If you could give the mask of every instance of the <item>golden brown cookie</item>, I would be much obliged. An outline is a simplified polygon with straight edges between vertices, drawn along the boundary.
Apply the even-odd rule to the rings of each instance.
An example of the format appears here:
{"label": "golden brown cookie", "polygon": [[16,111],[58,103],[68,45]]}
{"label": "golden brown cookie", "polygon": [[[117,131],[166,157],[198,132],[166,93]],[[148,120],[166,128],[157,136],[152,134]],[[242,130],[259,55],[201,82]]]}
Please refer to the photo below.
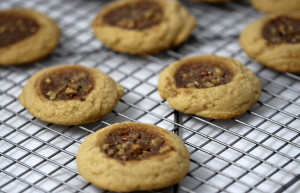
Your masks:
{"label": "golden brown cookie", "polygon": [[198,56],[182,59],[173,63],[162,71],[159,78],[158,89],[160,94],[163,99],[166,99],[170,106],[179,111],[189,114],[193,114],[209,118],[218,119],[229,119],[241,115],[254,105],[260,96],[261,90],[260,82],[256,76],[242,64],[235,59],[211,55],[204,56]]}
{"label": "golden brown cookie", "polygon": [[59,41],[60,31],[58,26],[55,21],[54,21],[47,16],[42,13],[29,9],[11,9],[0,11],[0,66],[14,65],[18,65],[35,61],[43,58],[50,54],[56,48]]}
{"label": "golden brown cookie", "polygon": [[259,19],[250,24],[245,28],[240,37],[240,42],[244,50],[248,55],[262,64],[272,69],[284,72],[300,72],[300,12],[295,13],[273,14]]}
{"label": "golden brown cookie", "polygon": [[120,0],[110,4],[95,17],[92,26],[94,30],[95,36],[107,46],[114,50],[132,54],[146,54],[155,53],[172,47],[177,46],[187,39],[195,27],[196,23],[195,17],[191,15],[186,8],[182,6],[179,2],[171,0]]}
{"label": "golden brown cookie", "polygon": [[300,11],[300,1],[298,0],[258,0],[251,0],[252,5],[257,9],[260,11],[267,13],[273,13],[280,12],[287,13],[295,11]]}
{"label": "golden brown cookie", "polygon": [[122,96],[124,91],[123,87],[98,69],[76,65],[62,65],[60,66],[49,67],[35,73],[28,81],[19,97],[21,104],[33,115],[41,120],[52,123],[67,125],[77,125],[95,121],[100,119],[113,110]]}
{"label": "golden brown cookie", "polygon": [[99,187],[113,191],[128,192],[133,191],[158,189],[170,186],[176,184],[185,176],[189,169],[190,155],[181,139],[173,133],[165,129],[150,124],[131,122],[124,122],[111,125],[96,132],[90,135],[84,140],[79,149],[77,156],[77,167],[79,172],[86,180]]}

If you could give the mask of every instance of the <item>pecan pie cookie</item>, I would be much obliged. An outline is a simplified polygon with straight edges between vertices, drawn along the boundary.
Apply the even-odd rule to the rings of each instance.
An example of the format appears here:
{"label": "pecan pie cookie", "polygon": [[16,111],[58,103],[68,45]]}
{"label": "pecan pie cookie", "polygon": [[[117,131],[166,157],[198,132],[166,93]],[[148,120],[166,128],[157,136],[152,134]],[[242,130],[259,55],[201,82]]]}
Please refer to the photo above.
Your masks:
{"label": "pecan pie cookie", "polygon": [[28,81],[19,97],[21,104],[33,115],[41,120],[52,123],[67,125],[76,125],[90,122],[98,120],[113,110],[122,96],[124,91],[123,87],[108,76],[99,70],[94,68],[85,67],[78,65],[60,65],[62,66],[49,67],[35,73]]}
{"label": "pecan pie cookie", "polygon": [[285,72],[300,72],[300,12],[295,13],[273,14],[259,19],[250,24],[245,28],[240,37],[240,41],[243,49],[248,55],[264,65],[275,70]]}
{"label": "pecan pie cookie", "polygon": [[244,113],[256,103],[260,95],[261,91],[260,81],[258,79],[254,74],[243,65],[235,59],[211,55],[204,56],[198,56],[182,59],[173,63],[162,71],[159,78],[158,89],[161,96],[164,99],[175,109],[181,112],[216,119],[226,119],[235,117]]}
{"label": "pecan pie cookie", "polygon": [[296,11],[300,11],[300,1],[298,0],[287,0],[289,1],[283,0],[251,0],[252,5],[257,9],[260,11],[267,13],[284,12],[289,13],[287,12]]}
{"label": "pecan pie cookie", "polygon": [[177,46],[187,39],[196,25],[196,19],[189,13],[187,9],[178,2],[173,0],[120,0],[110,4],[102,11],[97,15],[93,22],[92,26],[94,30],[95,36],[107,46],[117,51],[134,54],[145,54],[156,53],[174,46]]}
{"label": "pecan pie cookie", "polygon": [[176,184],[185,176],[189,169],[190,160],[189,162],[190,155],[181,139],[173,133],[167,130],[151,124],[131,122],[124,122],[111,125],[96,132],[90,135],[84,140],[79,149],[77,156],[77,167],[80,173],[86,180],[99,187],[113,191],[128,192],[133,191],[158,189],[170,186]]}
{"label": "pecan pie cookie", "polygon": [[54,21],[47,16],[42,13],[29,9],[11,9],[0,11],[0,66],[14,65],[18,65],[35,61],[43,58],[50,54],[56,47],[59,41],[60,31],[58,26],[55,21]]}

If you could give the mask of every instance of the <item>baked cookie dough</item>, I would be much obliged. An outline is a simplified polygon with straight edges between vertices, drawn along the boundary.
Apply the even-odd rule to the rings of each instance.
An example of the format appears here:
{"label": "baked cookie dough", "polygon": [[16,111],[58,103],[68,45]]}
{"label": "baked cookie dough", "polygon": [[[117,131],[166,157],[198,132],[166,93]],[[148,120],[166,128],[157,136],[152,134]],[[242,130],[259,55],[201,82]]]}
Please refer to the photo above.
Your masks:
{"label": "baked cookie dough", "polygon": [[51,123],[66,125],[77,125],[95,121],[100,119],[113,110],[122,96],[123,96],[124,88],[98,69],[76,65],[62,65],[60,66],[48,67],[35,73],[28,81],[19,97],[21,104],[33,115],[41,120]]}
{"label": "baked cookie dough", "polygon": [[195,17],[190,14],[187,9],[178,2],[173,0],[120,0],[110,4],[102,11],[95,18],[92,25],[95,36],[107,46],[116,51],[134,54],[147,54],[156,53],[171,47],[177,46],[187,39],[195,27],[196,23]]}
{"label": "baked cookie dough", "polygon": [[163,99],[166,99],[170,106],[181,112],[216,119],[229,119],[241,115],[254,105],[260,96],[261,90],[260,82],[256,76],[242,64],[235,59],[211,55],[206,55],[204,56],[196,56],[179,60],[170,65],[161,72],[159,79],[158,88],[160,95]]}
{"label": "baked cookie dough", "polygon": [[278,71],[285,72],[300,72],[300,12],[295,13],[273,14],[259,19],[248,25],[241,34],[240,38],[240,42],[244,50],[248,55],[262,64],[268,67]]}
{"label": "baked cookie dough", "polygon": [[47,16],[42,13],[29,9],[9,9],[0,11],[0,66],[14,65],[18,65],[26,63],[34,62],[47,56],[56,48],[59,41],[60,34],[60,30],[56,22],[51,19]]}
{"label": "baked cookie dough", "polygon": [[252,5],[257,9],[260,11],[267,13],[271,13],[280,12],[287,13],[295,11],[300,11],[300,1],[298,0],[258,0],[251,0]]}
{"label": "baked cookie dough", "polygon": [[167,130],[151,124],[131,122],[124,122],[111,125],[100,130],[90,135],[84,140],[79,149],[77,156],[77,167],[79,172],[86,180],[99,187],[113,191],[124,192],[158,189],[170,186],[178,183],[187,173],[189,169],[190,159],[190,155],[181,139],[173,133]]}

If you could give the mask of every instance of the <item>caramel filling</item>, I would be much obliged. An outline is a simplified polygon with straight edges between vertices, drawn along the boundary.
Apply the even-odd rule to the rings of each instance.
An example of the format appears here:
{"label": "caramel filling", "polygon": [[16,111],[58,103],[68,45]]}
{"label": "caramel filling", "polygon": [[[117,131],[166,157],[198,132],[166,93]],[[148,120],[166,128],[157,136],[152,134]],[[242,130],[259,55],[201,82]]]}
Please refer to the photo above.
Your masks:
{"label": "caramel filling", "polygon": [[62,70],[54,72],[49,75],[43,79],[40,86],[41,92],[43,96],[50,100],[56,101],[61,100],[77,100],[84,101],[88,94],[90,93],[94,86],[94,81],[92,76],[89,72],[82,68],[76,67],[72,67],[70,68],[66,68]]}
{"label": "caramel filling", "polygon": [[268,42],[272,44],[289,43],[299,43],[300,41],[300,20],[295,18],[293,18],[286,16],[280,16],[278,17],[273,19],[266,23],[263,29],[263,36]]}
{"label": "caramel filling", "polygon": [[165,140],[156,133],[154,132],[150,132],[144,129],[123,128],[121,129],[116,129],[110,132],[106,138],[106,139],[102,145],[100,145],[101,150],[109,157],[123,161],[139,160],[147,158],[154,155],[163,154],[168,152],[172,150],[172,147],[166,144]]}
{"label": "caramel filling", "polygon": [[231,81],[233,75],[232,74],[229,70],[219,65],[210,65],[209,63],[195,62],[190,62],[192,63],[187,63],[181,66],[175,73],[176,86],[179,88],[206,88],[213,87],[226,84],[227,83]]}
{"label": "caramel filling", "polygon": [[157,3],[153,1],[149,0],[144,0],[137,2],[133,3],[129,3],[125,5],[116,8],[107,13],[104,17],[104,21],[108,24],[110,25],[128,29],[142,30],[148,28],[150,28],[160,23],[163,17],[163,11],[160,5]]}
{"label": "caramel filling", "polygon": [[40,26],[38,24],[34,19],[28,16],[18,13],[17,13],[4,12],[0,13],[0,48],[4,48],[21,41],[33,35],[38,31]]}

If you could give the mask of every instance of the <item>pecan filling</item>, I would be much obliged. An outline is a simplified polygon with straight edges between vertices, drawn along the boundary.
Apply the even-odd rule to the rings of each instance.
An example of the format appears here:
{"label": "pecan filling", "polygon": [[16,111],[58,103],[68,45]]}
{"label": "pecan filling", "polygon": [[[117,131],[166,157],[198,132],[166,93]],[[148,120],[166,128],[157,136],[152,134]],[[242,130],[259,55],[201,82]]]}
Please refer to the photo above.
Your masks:
{"label": "pecan filling", "polygon": [[38,31],[40,26],[38,24],[34,19],[28,16],[19,13],[15,13],[3,12],[4,13],[0,13],[0,48],[3,48],[11,45],[21,41],[33,35]]}
{"label": "pecan filling", "polygon": [[267,23],[266,24],[263,29],[263,36],[268,42],[272,44],[289,43],[299,43],[300,41],[300,20],[298,19],[285,16],[280,16],[276,18],[272,20],[271,20]]}
{"label": "pecan filling", "polygon": [[67,68],[63,70],[55,72],[44,78],[41,83],[40,87],[42,95],[48,99],[56,101],[61,100],[77,100],[84,101],[88,94],[90,93],[94,86],[94,81],[92,75],[87,71],[81,68],[74,67],[70,68]]}
{"label": "pecan filling", "polygon": [[176,86],[179,88],[206,88],[213,87],[226,84],[227,83],[231,81],[233,75],[232,74],[229,70],[225,68],[218,65],[211,65],[207,63],[197,62],[195,63],[187,63],[181,66],[175,73]]}
{"label": "pecan filling", "polygon": [[108,24],[114,26],[116,26],[122,28],[140,30],[144,29],[149,28],[160,23],[162,19],[163,15],[163,11],[160,5],[157,3],[153,1],[149,0],[143,0],[143,1],[132,3],[127,4],[114,9],[108,13],[104,16],[104,21]]}
{"label": "pecan filling", "polygon": [[103,152],[110,157],[116,159],[123,161],[140,160],[154,155],[163,154],[172,150],[172,147],[167,145],[163,138],[154,132],[150,132],[143,129],[125,128],[114,130],[109,133],[104,143],[100,147]]}

